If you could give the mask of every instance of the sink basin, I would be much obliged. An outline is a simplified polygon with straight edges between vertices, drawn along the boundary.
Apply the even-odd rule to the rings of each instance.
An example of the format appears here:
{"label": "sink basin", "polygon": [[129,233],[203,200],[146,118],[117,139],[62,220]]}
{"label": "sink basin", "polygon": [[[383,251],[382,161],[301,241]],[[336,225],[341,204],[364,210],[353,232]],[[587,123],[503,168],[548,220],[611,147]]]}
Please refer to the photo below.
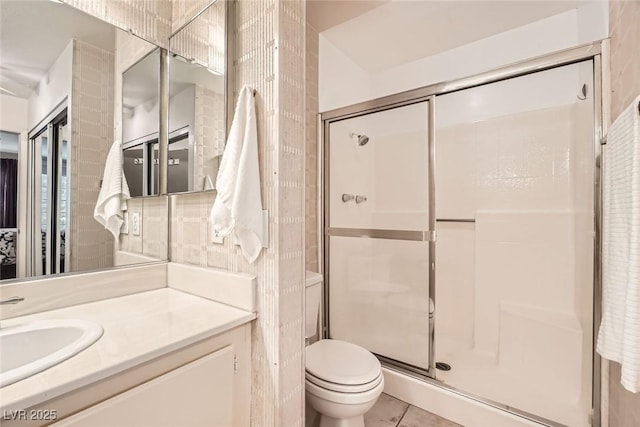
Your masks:
{"label": "sink basin", "polygon": [[0,329],[0,387],[7,386],[51,367],[77,354],[92,344],[102,336],[103,329],[99,324],[89,321],[74,319],[66,320],[51,320],[35,321]]}

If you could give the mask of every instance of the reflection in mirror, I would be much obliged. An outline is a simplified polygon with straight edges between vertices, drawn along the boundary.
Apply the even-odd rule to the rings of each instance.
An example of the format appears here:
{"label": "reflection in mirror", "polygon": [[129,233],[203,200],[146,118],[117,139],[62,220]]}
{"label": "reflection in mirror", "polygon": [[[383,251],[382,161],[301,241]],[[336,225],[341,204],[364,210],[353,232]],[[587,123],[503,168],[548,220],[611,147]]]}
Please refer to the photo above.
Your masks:
{"label": "reflection in mirror", "polygon": [[[3,202],[0,208],[0,279],[9,279],[107,268],[124,263],[166,259],[166,198],[156,200],[148,206],[132,204],[129,210],[142,216],[142,226],[134,240],[139,240],[152,248],[155,255],[147,257],[131,245],[132,256],[121,262],[123,237],[114,249],[114,238],[93,216],[107,154],[114,141],[114,114],[119,98],[118,74],[142,56],[130,59],[141,51],[133,47],[148,43],[64,4],[47,0],[16,1],[2,0],[0,4],[0,157],[0,196]],[[146,240],[145,227],[164,241]]]}
{"label": "reflection in mirror", "polygon": [[123,73],[122,92],[122,138],[124,154],[124,171],[132,197],[153,195],[158,194],[158,143],[159,121],[160,52],[157,48],[129,68]]}
{"label": "reflection in mirror", "polygon": [[209,190],[214,189],[220,158],[223,152],[226,135],[226,41],[226,2],[217,1],[212,4],[192,21],[177,32],[170,38],[169,71],[169,142],[168,165],[168,193]]}

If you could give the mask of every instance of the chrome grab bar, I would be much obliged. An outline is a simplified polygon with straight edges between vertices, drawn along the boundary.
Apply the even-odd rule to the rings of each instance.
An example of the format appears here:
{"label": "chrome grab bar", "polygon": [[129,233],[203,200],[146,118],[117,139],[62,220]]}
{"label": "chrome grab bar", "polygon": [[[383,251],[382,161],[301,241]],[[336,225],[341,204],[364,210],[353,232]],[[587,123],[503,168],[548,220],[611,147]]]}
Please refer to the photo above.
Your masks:
{"label": "chrome grab bar", "polygon": [[418,230],[396,230],[374,229],[339,228],[333,228],[329,227],[327,231],[329,236],[344,237],[363,237],[381,239],[403,240],[414,241],[429,241],[435,238],[434,234],[428,231]]}

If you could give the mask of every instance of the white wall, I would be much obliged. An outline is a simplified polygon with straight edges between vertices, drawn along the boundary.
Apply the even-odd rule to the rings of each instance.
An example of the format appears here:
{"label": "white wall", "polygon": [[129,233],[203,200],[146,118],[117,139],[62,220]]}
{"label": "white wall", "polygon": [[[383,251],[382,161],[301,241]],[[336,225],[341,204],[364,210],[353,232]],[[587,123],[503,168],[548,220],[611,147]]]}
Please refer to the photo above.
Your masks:
{"label": "white wall", "polygon": [[34,93],[29,100],[29,109],[28,118],[29,130],[46,117],[64,98],[69,96],[71,92],[72,76],[73,44],[75,41],[71,40],[56,60],[49,70],[48,74],[44,76],[38,85]]}
{"label": "white wall", "polygon": [[[131,117],[123,117],[123,142],[131,141],[147,135],[158,133],[159,114],[158,103],[154,102],[153,104],[145,103],[136,106]],[[195,86],[190,86],[185,89],[171,98],[169,104],[169,132],[188,126],[193,130],[193,119],[195,111]]]}
{"label": "white wall", "polygon": [[27,131],[28,125],[28,100],[4,94],[0,94],[0,130],[16,133],[21,133]]}
{"label": "white wall", "polygon": [[371,76],[324,37],[320,33],[319,38],[319,68],[318,72],[319,86],[319,111],[326,111],[343,106],[364,101],[371,98]]}
{"label": "white wall", "polygon": [[468,76],[500,67],[505,65],[605,38],[608,36],[608,15],[607,2],[585,2],[578,8],[513,29],[445,52],[370,74],[365,71],[343,54],[339,49],[320,34],[319,55],[319,103],[320,111],[326,111],[368,100],[440,82]]}

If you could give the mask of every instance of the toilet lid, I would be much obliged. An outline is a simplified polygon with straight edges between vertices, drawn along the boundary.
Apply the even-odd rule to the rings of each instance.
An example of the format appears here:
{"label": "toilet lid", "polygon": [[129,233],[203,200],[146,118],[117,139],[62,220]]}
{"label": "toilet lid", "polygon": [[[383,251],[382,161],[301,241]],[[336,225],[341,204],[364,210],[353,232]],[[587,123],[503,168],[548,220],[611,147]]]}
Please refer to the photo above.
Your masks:
{"label": "toilet lid", "polygon": [[381,366],[377,358],[367,350],[354,344],[338,340],[326,339],[317,342],[306,348],[306,371],[317,378],[333,383],[347,385],[357,385],[370,383],[380,376]]}

